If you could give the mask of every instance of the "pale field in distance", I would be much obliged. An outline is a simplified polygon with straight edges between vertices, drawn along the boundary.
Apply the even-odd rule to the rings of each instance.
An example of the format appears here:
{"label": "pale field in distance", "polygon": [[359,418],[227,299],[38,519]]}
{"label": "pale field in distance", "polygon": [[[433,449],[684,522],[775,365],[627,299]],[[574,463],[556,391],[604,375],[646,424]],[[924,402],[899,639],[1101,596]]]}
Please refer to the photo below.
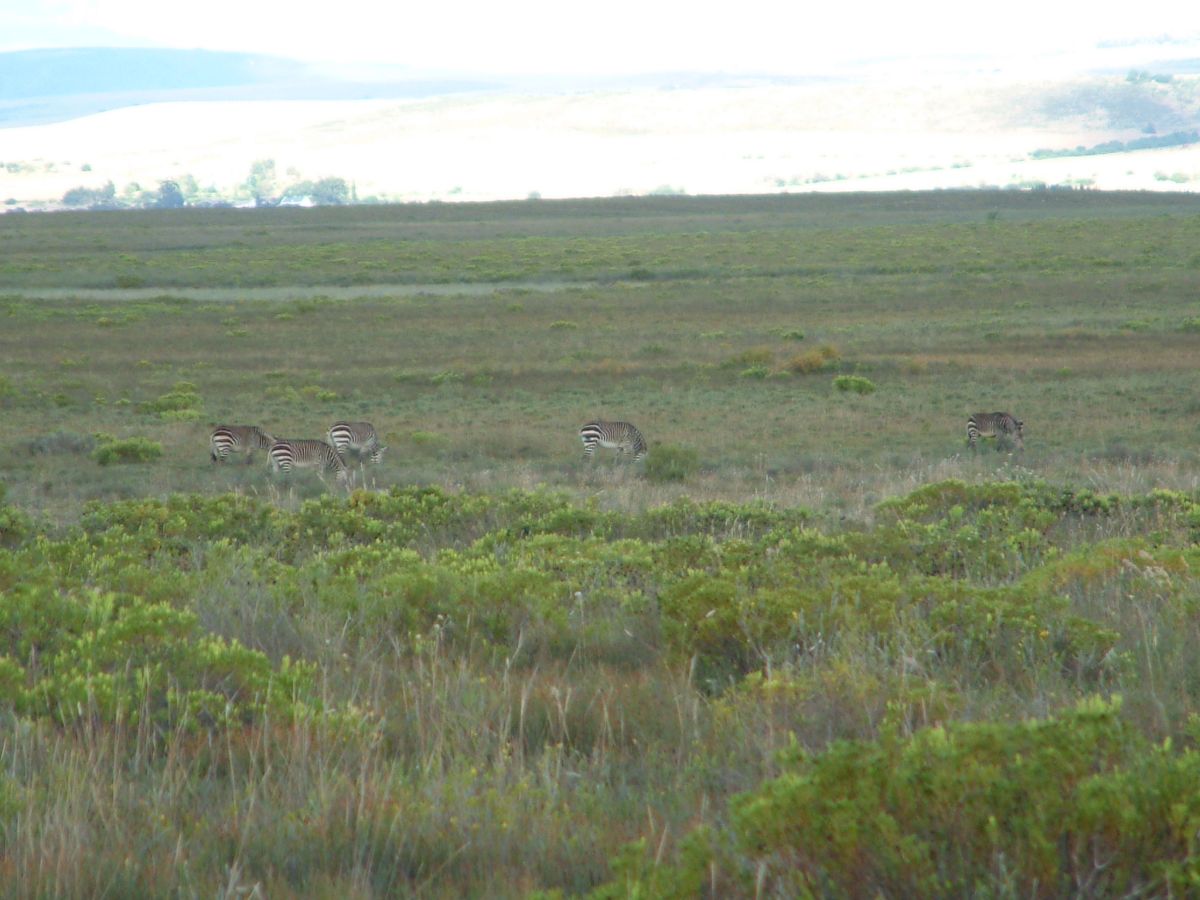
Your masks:
{"label": "pale field in distance", "polygon": [[[477,93],[422,100],[174,102],[118,109],[61,123],[4,130],[3,162],[26,164],[20,172],[0,170],[0,197],[24,204],[54,202],[74,186],[154,187],[159,180],[191,177],[230,196],[257,160],[274,159],[280,184],[338,176],[353,184],[359,196],[402,201],[519,199],[534,194],[547,198],[659,193],[720,194],[865,190],[911,190],[1029,184],[1084,184],[1098,189],[1189,190],[1200,181],[1200,149],[1189,147],[1055,159],[1030,160],[1030,152],[1138,139],[1147,125],[1136,105],[1122,117],[1053,99],[1077,90],[1087,97],[1102,89],[1127,105],[1124,80],[1114,76],[1097,85],[961,77],[941,82],[820,83],[595,91],[554,95]],[[1180,110],[1195,106],[1195,77],[1177,77],[1170,89]],[[1161,135],[1190,126],[1185,117],[1160,126]],[[1144,118],[1165,115],[1151,93]]]}

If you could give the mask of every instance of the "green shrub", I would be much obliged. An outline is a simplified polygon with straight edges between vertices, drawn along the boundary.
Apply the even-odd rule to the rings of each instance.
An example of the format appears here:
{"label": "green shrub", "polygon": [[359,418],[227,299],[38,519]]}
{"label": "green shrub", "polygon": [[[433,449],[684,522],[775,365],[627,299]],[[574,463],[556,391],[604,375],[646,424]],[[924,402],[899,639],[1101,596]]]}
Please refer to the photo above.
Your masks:
{"label": "green shrub", "polygon": [[920,731],[910,739],[839,743],[815,757],[797,753],[783,776],[769,781],[734,804],[733,820],[737,843],[767,894],[796,896],[825,891],[838,895],[967,896],[986,884],[1005,887],[1017,896],[1032,896],[1048,890],[1060,895],[1175,894],[1196,874],[1193,836],[1200,823],[1200,753],[1155,747],[1119,719],[1116,706],[1090,700],[1052,720],[1011,724],[966,723]]}
{"label": "green shrub", "polygon": [[33,524],[31,518],[23,511],[9,505],[4,502],[7,490],[6,485],[0,481],[0,547],[9,546],[15,546],[23,541],[33,533]]}
{"label": "green shrub", "polygon": [[338,399],[339,396],[337,392],[323,388],[317,385],[308,385],[300,389],[300,394],[307,398],[323,402],[328,402]]}
{"label": "green shrub", "polygon": [[190,382],[180,381],[175,384],[171,391],[160,396],[154,400],[143,403],[139,407],[142,412],[158,415],[165,418],[166,413],[195,412],[197,420],[202,406],[202,399],[196,390],[196,386]]}
{"label": "green shrub", "polygon": [[837,741],[822,752],[810,754],[796,747],[781,760],[783,772],[733,800],[730,821],[718,831],[702,825],[681,841],[678,863],[654,862],[643,842],[627,846],[613,860],[614,879],[594,892],[593,897],[666,896],[700,893],[704,885],[721,884],[728,896],[1172,896],[1189,894],[1198,872],[1194,833],[1200,826],[1200,752],[1151,742],[1120,719],[1118,702],[1087,700],[1050,719],[1009,724],[960,723],[923,729],[905,738],[889,727],[877,741]]}
{"label": "green shrub", "polygon": [[699,458],[695,449],[668,445],[663,445],[653,449],[645,458],[645,474],[649,480],[659,483],[684,481],[699,469]]}
{"label": "green shrub", "polygon": [[203,413],[197,409],[183,409],[179,410],[167,410],[159,414],[162,421],[179,422],[193,422],[200,421],[203,417]]}
{"label": "green shrub", "polygon": [[140,463],[155,461],[163,455],[162,443],[138,436],[130,438],[102,443],[92,451],[92,458],[101,465]]}
{"label": "green shrub", "polygon": [[[24,715],[68,722],[94,717],[111,723],[123,715],[151,726],[235,724],[270,710],[292,715],[317,698],[311,694],[313,668],[286,660],[277,668],[262,654],[202,632],[193,613],[138,596],[86,588],[62,591],[46,583],[44,572],[34,571],[32,578],[13,587],[0,610],[0,663],[11,663],[7,671],[0,667],[0,700]],[[37,665],[24,671],[18,662],[36,656]]]}
{"label": "green shrub", "polygon": [[870,380],[860,376],[848,375],[839,375],[834,378],[833,383],[835,387],[840,391],[847,392],[853,392],[861,395],[872,393],[877,389],[875,384]]}

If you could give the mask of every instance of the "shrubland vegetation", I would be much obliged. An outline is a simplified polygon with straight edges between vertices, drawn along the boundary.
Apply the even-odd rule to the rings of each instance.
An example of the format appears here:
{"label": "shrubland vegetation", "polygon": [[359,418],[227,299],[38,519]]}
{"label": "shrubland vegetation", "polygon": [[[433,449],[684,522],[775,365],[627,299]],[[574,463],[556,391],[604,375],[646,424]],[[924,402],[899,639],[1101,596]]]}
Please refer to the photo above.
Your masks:
{"label": "shrubland vegetation", "polygon": [[[1200,879],[1200,671],[1196,606],[1200,600],[1199,203],[1185,197],[981,193],[832,198],[715,198],[309,210],[165,211],[0,218],[0,485],[0,837],[0,883],[11,896],[198,894],[514,896],[936,896],[1189,895]],[[359,489],[348,494],[311,478],[271,479],[263,461],[209,465],[207,431],[216,422],[253,422],[283,436],[316,437],[340,418],[373,420],[389,450],[381,466],[355,466]],[[577,427],[595,416],[634,421],[651,444],[644,464],[582,463]],[[1006,408],[1025,420],[1025,453],[985,440],[978,455],[963,453],[967,414]]]}

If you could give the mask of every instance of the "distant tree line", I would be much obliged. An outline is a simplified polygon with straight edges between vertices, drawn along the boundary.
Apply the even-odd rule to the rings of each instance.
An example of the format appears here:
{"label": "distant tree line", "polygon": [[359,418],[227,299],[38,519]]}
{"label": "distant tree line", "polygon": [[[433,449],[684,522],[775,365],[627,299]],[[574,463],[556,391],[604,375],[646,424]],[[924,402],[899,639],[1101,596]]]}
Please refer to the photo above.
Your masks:
{"label": "distant tree line", "polygon": [[1175,132],[1160,136],[1156,135],[1125,141],[1110,141],[1095,145],[1089,148],[1081,145],[1073,149],[1054,150],[1050,149],[1037,149],[1029,155],[1035,159],[1075,156],[1084,156],[1108,154],[1185,145],[1200,142],[1200,132],[1194,130],[1188,132]]}
{"label": "distant tree line", "polygon": [[231,194],[223,195],[215,188],[201,188],[192,175],[185,175],[177,180],[161,180],[156,188],[144,189],[137,183],[130,183],[118,194],[111,180],[99,188],[76,187],[65,192],[61,202],[68,207],[93,209],[215,207],[252,204],[258,206],[299,205],[326,206],[360,202],[353,185],[339,177],[328,177],[316,180],[295,180],[280,188],[273,159],[255,161],[246,180],[237,186]]}

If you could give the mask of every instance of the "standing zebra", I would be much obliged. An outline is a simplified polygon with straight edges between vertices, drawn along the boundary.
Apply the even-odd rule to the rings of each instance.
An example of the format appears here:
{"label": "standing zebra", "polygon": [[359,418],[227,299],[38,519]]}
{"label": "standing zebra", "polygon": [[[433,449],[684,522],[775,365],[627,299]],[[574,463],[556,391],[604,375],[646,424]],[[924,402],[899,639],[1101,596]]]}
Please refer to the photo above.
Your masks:
{"label": "standing zebra", "polygon": [[966,428],[968,449],[977,450],[977,442],[980,437],[1011,437],[1019,450],[1024,450],[1023,437],[1023,422],[1006,412],[995,412],[991,413],[975,413],[968,417]]}
{"label": "standing zebra", "polygon": [[616,450],[621,454],[632,450],[634,462],[642,459],[648,452],[647,445],[640,431],[630,423],[622,422],[593,421],[582,426],[578,432],[584,446],[584,459],[591,459],[597,446]]}
{"label": "standing zebra", "polygon": [[308,439],[277,439],[269,446],[268,453],[272,470],[288,474],[295,468],[317,468],[319,478],[324,479],[324,472],[335,471],[338,484],[349,485],[349,471],[337,449],[322,440]]}
{"label": "standing zebra", "polygon": [[349,448],[361,455],[368,454],[371,462],[377,464],[381,462],[382,454],[388,448],[381,444],[375,428],[368,422],[336,422],[329,429],[327,433],[328,440],[343,456]]}
{"label": "standing zebra", "polygon": [[210,458],[212,462],[228,462],[229,455],[234,452],[245,453],[248,465],[252,460],[254,450],[267,450],[275,438],[265,432],[258,426],[232,425],[219,425],[213,431],[210,437]]}

